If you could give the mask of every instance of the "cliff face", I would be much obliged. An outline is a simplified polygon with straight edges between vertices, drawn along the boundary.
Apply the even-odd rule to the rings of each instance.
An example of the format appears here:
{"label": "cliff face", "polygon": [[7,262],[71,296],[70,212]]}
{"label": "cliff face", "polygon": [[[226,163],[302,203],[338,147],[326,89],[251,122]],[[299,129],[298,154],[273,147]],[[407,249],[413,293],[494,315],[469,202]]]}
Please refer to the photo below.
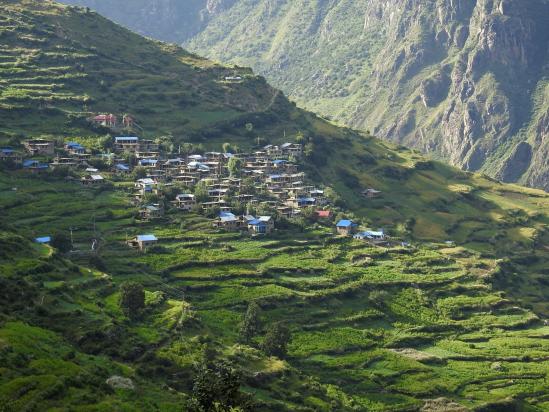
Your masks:
{"label": "cliff face", "polygon": [[[468,170],[485,172],[497,178],[549,189],[548,140],[547,134],[549,102],[549,0],[265,0],[193,1],[180,5],[170,0],[143,2],[134,0],[123,4],[131,4],[146,19],[145,34],[166,40],[185,42],[191,50],[218,60],[251,66],[305,107],[351,126],[369,130],[384,138],[420,149]],[[99,3],[113,5],[116,1],[78,0],[83,3],[97,3],[98,10],[116,19],[114,13],[99,7]],[[141,29],[137,21],[129,21],[128,26]]]}

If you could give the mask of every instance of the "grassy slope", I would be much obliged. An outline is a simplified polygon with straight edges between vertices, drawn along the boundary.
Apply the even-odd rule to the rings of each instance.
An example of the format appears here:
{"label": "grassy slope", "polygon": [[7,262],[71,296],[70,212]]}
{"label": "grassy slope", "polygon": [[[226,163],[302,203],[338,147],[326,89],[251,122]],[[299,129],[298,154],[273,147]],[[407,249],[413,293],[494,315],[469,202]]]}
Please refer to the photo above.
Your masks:
{"label": "grassy slope", "polygon": [[[413,152],[389,147],[372,138],[365,138],[295,109],[260,79],[251,76],[241,85],[220,84],[225,69],[168,46],[142,39],[94,15],[28,2],[23,15],[9,7],[2,11],[3,77],[0,114],[4,141],[47,134],[69,138],[98,136],[80,120],[86,110],[135,113],[149,135],[171,133],[180,141],[191,138],[216,148],[223,141],[237,141],[243,148],[252,145],[243,124],[253,118],[257,133],[276,141],[298,130],[316,137],[316,152],[307,171],[314,179],[334,187],[354,212],[373,225],[389,227],[398,235],[436,242],[454,238],[462,248],[454,249],[438,245],[422,246],[412,252],[384,252],[349,242],[331,243],[329,231],[323,228],[279,235],[274,240],[252,241],[208,232],[209,223],[198,217],[173,215],[157,226],[138,227],[122,193],[116,191],[92,192],[73,185],[3,173],[0,178],[0,200],[6,223],[2,237],[2,290],[17,292],[3,295],[0,352],[3,360],[0,398],[17,409],[32,402],[49,407],[72,405],[83,410],[149,409],[177,410],[189,389],[192,362],[199,358],[207,341],[223,355],[237,360],[250,375],[260,370],[266,382],[247,387],[271,409],[327,409],[331,402],[336,409],[410,407],[429,397],[446,396],[472,407],[518,395],[541,410],[547,407],[543,355],[547,333],[533,313],[544,316],[549,312],[544,284],[549,200],[544,193],[501,184],[438,164],[428,171],[414,165],[423,159]],[[294,334],[288,363],[266,358],[253,349],[235,346],[236,328],[247,301],[260,298],[264,320],[289,319]],[[85,252],[66,260],[30,244],[26,239],[75,226],[78,250],[88,250],[94,213],[97,219],[106,274],[90,269]],[[125,320],[116,306],[116,285],[127,279],[141,280],[149,291],[164,291],[169,299],[149,308],[143,320],[134,325]],[[127,234],[152,230],[160,235],[167,253],[138,256],[121,245]],[[140,390],[113,393],[101,383],[112,374],[132,376]],[[367,201],[358,196],[360,189],[372,186],[384,190],[384,198]],[[392,350],[411,348],[430,355],[420,361],[413,350],[400,355]],[[36,84],[57,84],[42,98]],[[516,309],[515,296],[531,303],[531,309]],[[33,351],[29,342],[41,339],[46,343]],[[509,298],[497,290],[509,290]],[[388,293],[376,298],[379,289]]]}

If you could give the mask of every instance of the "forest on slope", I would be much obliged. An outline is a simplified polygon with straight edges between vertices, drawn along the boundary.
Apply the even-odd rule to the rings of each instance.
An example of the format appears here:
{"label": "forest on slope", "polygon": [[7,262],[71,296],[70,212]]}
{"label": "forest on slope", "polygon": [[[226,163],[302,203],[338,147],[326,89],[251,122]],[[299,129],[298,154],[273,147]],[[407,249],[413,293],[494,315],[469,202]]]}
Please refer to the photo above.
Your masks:
{"label": "forest on slope", "polygon": [[217,60],[250,66],[304,107],[353,127],[370,131],[377,136],[414,147],[466,170],[481,171],[501,180],[549,189],[549,87],[548,83],[549,29],[549,1],[485,0],[433,1],[406,0],[376,1],[356,0],[318,1],[195,1],[192,12],[175,1],[132,2],[130,11],[126,2],[94,0],[66,0],[71,3],[88,5],[133,29],[159,39],[183,43],[191,50]]}

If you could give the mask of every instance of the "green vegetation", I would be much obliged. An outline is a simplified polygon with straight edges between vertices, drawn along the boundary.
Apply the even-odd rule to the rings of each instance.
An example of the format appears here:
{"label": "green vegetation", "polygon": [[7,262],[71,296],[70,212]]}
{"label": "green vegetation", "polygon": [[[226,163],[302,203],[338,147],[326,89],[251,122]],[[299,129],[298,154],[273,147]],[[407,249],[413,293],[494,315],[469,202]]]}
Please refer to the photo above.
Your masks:
{"label": "green vegetation", "polygon": [[[540,191],[502,184],[434,162],[428,164],[415,152],[390,147],[374,139],[335,126],[297,109],[253,75],[238,85],[238,104],[231,104],[232,91],[213,98],[221,89],[218,74],[226,70],[170,47],[142,39],[94,15],[42,2],[7,3],[1,12],[5,33],[0,38],[7,51],[40,43],[40,51],[84,54],[96,46],[95,57],[86,64],[83,79],[69,86],[93,97],[97,112],[135,112],[147,135],[172,136],[174,142],[215,148],[227,140],[246,150],[255,147],[257,136],[275,142],[296,137],[307,144],[306,172],[316,182],[324,184],[342,212],[367,226],[383,227],[395,238],[412,243],[384,249],[335,235],[331,223],[308,218],[288,224],[268,237],[252,237],[213,230],[210,218],[169,208],[165,216],[154,221],[139,221],[127,191],[131,179],[103,173],[113,184],[92,188],[50,173],[35,176],[18,169],[0,173],[0,410],[151,411],[209,410],[214,405],[263,411],[412,410],[431,405],[482,410],[548,410],[548,328],[542,321],[549,313],[546,284],[549,196]],[[90,129],[81,110],[68,101],[62,108],[53,97],[50,111],[24,97],[26,122],[8,99],[0,112],[2,139],[18,144],[21,138],[52,134],[61,139],[100,142],[107,131]],[[127,246],[126,240],[141,233],[155,233],[160,245],[143,254]],[[65,233],[72,230],[72,250],[33,243],[32,238]],[[31,77],[51,76],[47,55],[43,64],[9,68],[9,77],[20,71]],[[169,93],[185,93],[194,89],[195,106],[169,110]],[[278,100],[266,111],[258,113],[251,99],[268,100],[274,95]],[[102,92],[99,77],[112,71],[117,77]],[[363,198],[361,191],[371,187],[383,191],[379,198]],[[231,112],[236,120],[224,123],[216,114]],[[121,38],[126,47],[112,45],[113,38]],[[150,80],[153,90],[137,86]],[[142,104],[155,111],[145,117]],[[41,38],[29,34],[38,28]],[[15,77],[1,78],[11,85]]]}
{"label": "green vegetation", "polygon": [[[197,405],[193,387],[203,372],[194,367],[205,362],[231,362],[241,376],[241,391],[250,395],[258,410],[330,409],[343,410],[385,410],[414,408],[425,400],[443,397],[471,409],[507,399],[509,409],[528,404],[536,410],[546,410],[547,330],[538,317],[544,303],[538,303],[534,312],[521,306],[509,295],[497,289],[501,282],[522,282],[505,274],[515,258],[496,261],[492,244],[477,252],[472,247],[418,242],[411,248],[375,248],[359,241],[335,239],[331,228],[314,225],[304,231],[285,229],[265,238],[252,240],[213,230],[209,219],[172,210],[159,222],[139,222],[132,219],[133,211],[117,188],[104,191],[79,187],[72,183],[24,177],[18,172],[2,176],[0,204],[5,212],[1,249],[10,251],[1,261],[2,282],[0,335],[2,363],[2,398],[14,405],[27,405],[31,400],[49,408],[68,407],[85,410],[98,407],[146,410],[178,410],[184,405]],[[74,231],[75,253],[60,254],[29,242],[32,236],[71,226],[79,229]],[[128,319],[119,305],[125,282],[139,283],[145,291],[145,305],[138,318]],[[124,244],[125,237],[144,232],[158,235],[163,252],[141,254]],[[96,217],[102,270],[91,269],[89,243],[93,233],[93,213],[109,209],[112,217]],[[139,390],[113,389],[104,382],[113,375],[131,379]],[[543,260],[542,250],[535,251],[527,244],[529,257]],[[242,329],[252,336],[250,344],[242,343]],[[58,381],[55,394],[42,390]],[[533,269],[526,261],[520,261],[528,271]],[[77,198],[82,207],[73,209]],[[49,365],[45,372],[36,365]],[[24,396],[20,385],[28,385]],[[17,185],[17,193],[7,190]]]}
{"label": "green vegetation", "polygon": [[[134,283],[126,282],[121,285],[120,290],[120,300],[119,304],[124,314],[130,318],[134,318],[138,316],[140,310],[145,307],[145,293],[142,285],[138,283]],[[151,301],[155,302],[156,300]]]}

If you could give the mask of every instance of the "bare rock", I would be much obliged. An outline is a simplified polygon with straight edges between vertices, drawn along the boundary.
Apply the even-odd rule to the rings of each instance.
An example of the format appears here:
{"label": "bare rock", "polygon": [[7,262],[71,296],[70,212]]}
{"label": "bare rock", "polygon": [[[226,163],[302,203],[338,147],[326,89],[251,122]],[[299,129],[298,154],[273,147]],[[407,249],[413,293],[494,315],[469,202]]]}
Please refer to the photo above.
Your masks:
{"label": "bare rock", "polygon": [[130,379],[115,375],[106,380],[106,383],[110,386],[115,389],[135,390],[134,382]]}

